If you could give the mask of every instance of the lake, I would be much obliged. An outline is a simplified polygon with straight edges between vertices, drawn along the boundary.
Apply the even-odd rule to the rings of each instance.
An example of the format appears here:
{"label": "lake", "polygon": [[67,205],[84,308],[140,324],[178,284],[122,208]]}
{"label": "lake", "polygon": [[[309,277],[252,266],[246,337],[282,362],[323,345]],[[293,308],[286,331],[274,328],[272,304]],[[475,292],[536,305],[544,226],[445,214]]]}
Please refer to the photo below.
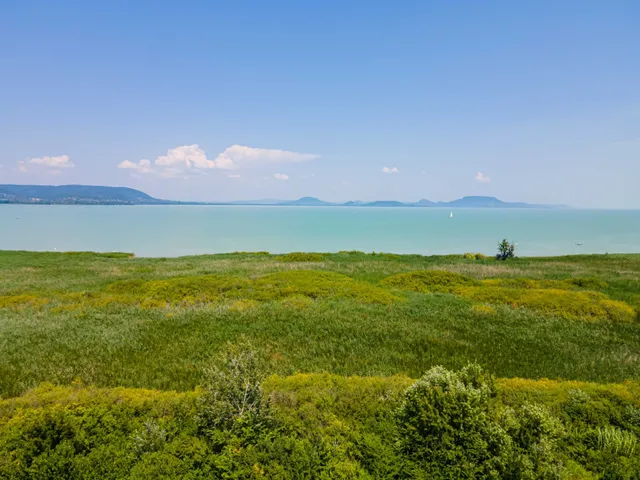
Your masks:
{"label": "lake", "polygon": [[437,254],[473,252],[494,253],[499,240],[505,238],[518,243],[517,254],[523,256],[541,256],[586,253],[640,253],[640,211],[632,210],[455,209],[450,219],[450,210],[434,208],[219,206],[80,206],[0,205],[0,249],[7,250],[132,252],[139,256],[173,256],[240,251],[268,251],[274,253],[297,251],[335,252],[341,250],[355,250],[398,253]]}

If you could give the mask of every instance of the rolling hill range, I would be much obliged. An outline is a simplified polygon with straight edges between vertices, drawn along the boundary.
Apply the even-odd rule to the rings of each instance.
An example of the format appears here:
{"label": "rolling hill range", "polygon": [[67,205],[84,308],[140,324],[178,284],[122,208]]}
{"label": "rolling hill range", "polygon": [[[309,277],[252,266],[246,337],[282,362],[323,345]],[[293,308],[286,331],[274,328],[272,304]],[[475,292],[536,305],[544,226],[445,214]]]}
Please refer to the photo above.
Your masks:
{"label": "rolling hill range", "polygon": [[77,185],[62,185],[58,186],[42,185],[0,185],[0,203],[11,204],[124,205],[257,205],[284,206],[325,207],[327,206],[364,207],[468,208],[568,208],[561,205],[551,205],[531,204],[520,202],[504,202],[494,197],[482,196],[468,196],[448,202],[434,202],[426,199],[422,199],[416,202],[402,202],[394,200],[379,200],[370,202],[352,201],[341,203],[327,202],[314,197],[305,197],[295,200],[247,200],[224,202],[191,202],[157,199],[139,190],[124,187]]}

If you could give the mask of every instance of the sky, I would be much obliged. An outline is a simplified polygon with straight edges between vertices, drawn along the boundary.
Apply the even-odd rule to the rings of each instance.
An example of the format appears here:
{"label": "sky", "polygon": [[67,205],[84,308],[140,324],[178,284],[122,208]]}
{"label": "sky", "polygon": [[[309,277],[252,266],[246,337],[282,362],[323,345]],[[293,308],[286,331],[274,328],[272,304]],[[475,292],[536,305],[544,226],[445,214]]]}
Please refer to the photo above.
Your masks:
{"label": "sky", "polygon": [[640,208],[640,1],[579,0],[522,2],[504,1],[242,1],[57,1],[3,0],[0,11],[0,183],[117,185],[138,188],[158,198],[201,201],[314,197],[332,201],[362,200],[450,200],[467,195],[492,195],[506,201],[561,204],[587,208]]}

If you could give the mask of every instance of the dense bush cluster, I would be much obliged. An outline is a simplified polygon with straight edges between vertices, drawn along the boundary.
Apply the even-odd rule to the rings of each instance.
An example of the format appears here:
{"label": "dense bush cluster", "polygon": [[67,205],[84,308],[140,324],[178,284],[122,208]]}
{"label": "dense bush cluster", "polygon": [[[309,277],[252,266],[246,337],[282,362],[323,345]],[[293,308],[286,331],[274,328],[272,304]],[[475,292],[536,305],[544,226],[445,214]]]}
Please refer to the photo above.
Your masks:
{"label": "dense bush cluster", "polygon": [[498,305],[503,304],[515,308],[525,308],[541,314],[552,315],[571,320],[602,321],[609,321],[619,323],[635,322],[636,316],[634,309],[623,302],[611,300],[605,295],[597,292],[585,291],[574,291],[547,289],[518,289],[495,287],[482,287],[478,288],[459,288],[455,293],[476,302]]}
{"label": "dense bush cluster", "polygon": [[56,311],[76,310],[88,307],[98,308],[113,305],[128,305],[146,308],[160,308],[168,306],[196,306],[205,304],[231,302],[231,309],[237,300],[252,302],[282,301],[292,299],[350,299],[356,302],[368,304],[389,304],[400,299],[389,291],[366,282],[357,281],[345,275],[331,272],[306,270],[294,270],[274,273],[254,279],[227,275],[208,275],[184,277],[176,277],[160,280],[127,280],[112,283],[103,291],[64,293],[51,298],[27,294],[0,296],[0,308],[40,308],[50,304]]}
{"label": "dense bush cluster", "polygon": [[563,433],[563,426],[541,405],[526,403],[515,408],[500,408],[494,400],[497,394],[492,380],[478,365],[470,365],[455,373],[440,367],[434,368],[409,388],[397,414],[400,450],[407,458],[404,465],[407,478],[562,478],[564,468],[557,445]]}
{"label": "dense bush cluster", "polygon": [[381,280],[380,285],[424,293],[452,293],[471,300],[476,303],[495,305],[505,305],[515,308],[524,308],[545,315],[551,315],[571,320],[606,321],[617,323],[630,323],[635,321],[637,317],[636,311],[624,302],[612,300],[603,293],[584,289],[601,288],[607,284],[595,278],[574,278],[563,280],[537,280],[522,278],[504,278],[479,281],[463,275],[439,270],[425,270],[394,275]]}
{"label": "dense bush cluster", "polygon": [[485,254],[481,253],[470,253],[468,252],[463,255],[464,260],[465,259],[470,260],[484,260],[488,258]]}
{"label": "dense bush cluster", "polygon": [[290,253],[277,256],[278,261],[290,263],[297,262],[321,262],[325,260],[325,255],[319,253],[297,252]]}
{"label": "dense bush cluster", "polygon": [[568,290],[576,290],[580,289],[591,290],[600,290],[607,287],[607,283],[595,277],[573,277],[568,279],[560,280],[543,279],[539,280],[527,278],[515,277],[517,278],[499,278],[482,280],[482,284],[488,286],[502,287],[518,289],[545,289]]}
{"label": "dense bush cluster", "polygon": [[45,385],[18,398],[0,401],[0,478],[131,479],[151,478],[410,479],[489,478],[519,479],[602,478],[635,479],[640,473],[638,445],[639,384],[601,385],[584,383],[518,380],[495,380],[475,364],[456,372],[435,366],[415,383],[403,377],[374,378],[340,377],[322,374],[264,378],[261,359],[252,351],[250,344],[243,342],[230,346],[205,375],[203,387],[194,392],[182,393],[127,389],[99,389],[77,385],[65,388]]}

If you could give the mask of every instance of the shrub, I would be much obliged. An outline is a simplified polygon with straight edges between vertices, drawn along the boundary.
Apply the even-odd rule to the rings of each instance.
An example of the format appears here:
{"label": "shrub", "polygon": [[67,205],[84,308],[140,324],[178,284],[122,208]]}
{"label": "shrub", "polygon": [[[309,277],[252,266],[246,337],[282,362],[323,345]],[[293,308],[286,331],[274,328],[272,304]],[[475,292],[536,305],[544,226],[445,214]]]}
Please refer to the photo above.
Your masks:
{"label": "shrub", "polygon": [[562,425],[541,405],[525,404],[516,409],[507,408],[500,414],[498,405],[494,398],[496,394],[493,379],[478,366],[472,364],[455,373],[441,367],[434,367],[406,391],[403,401],[396,414],[399,438],[398,444],[401,451],[409,460],[406,469],[409,477],[413,473],[422,472],[420,478],[515,478],[548,479],[561,478],[563,471],[557,449],[557,442],[562,433]]}
{"label": "shrub", "polygon": [[317,253],[293,252],[295,253],[290,253],[281,255],[275,258],[279,261],[288,263],[293,262],[321,262],[325,260],[325,255]]}
{"label": "shrub", "polygon": [[483,260],[487,258],[487,256],[481,253],[465,253],[463,256],[464,259],[475,260]]}
{"label": "shrub", "polygon": [[139,455],[158,451],[165,447],[167,432],[159,426],[157,422],[153,420],[148,420],[144,422],[143,427],[134,434],[133,439],[134,451]]}
{"label": "shrub", "polygon": [[501,478],[511,478],[515,479],[530,478],[550,479],[555,478],[563,478],[564,469],[558,453],[558,442],[565,434],[564,429],[559,420],[552,416],[547,408],[541,405],[527,403],[517,408],[508,408],[502,413],[501,424],[510,439],[510,449]]}
{"label": "shrub", "polygon": [[98,298],[90,300],[92,303],[103,302],[129,304],[137,304],[151,308],[167,305],[195,305],[220,302],[226,300],[244,300],[248,302],[237,307],[247,307],[254,306],[249,302],[272,301],[282,300],[292,296],[314,299],[333,298],[345,298],[368,304],[389,304],[400,299],[388,291],[365,282],[357,281],[345,275],[330,272],[307,270],[293,270],[271,274],[255,279],[231,276],[222,276],[212,275],[185,277],[177,277],[164,280],[115,282],[108,287],[109,294],[99,293],[93,295]]}
{"label": "shrub", "polygon": [[515,244],[509,242],[505,237],[498,245],[498,252],[495,259],[502,260],[506,260],[510,258],[515,258]]}
{"label": "shrub", "polygon": [[494,304],[505,304],[515,308],[526,308],[541,314],[557,316],[562,318],[574,320],[624,322],[629,323],[635,321],[635,310],[623,302],[611,300],[603,294],[595,292],[583,291],[572,291],[552,289],[523,289],[483,286],[485,287],[462,287],[454,289],[453,292],[476,302]]}
{"label": "shrub", "polygon": [[265,413],[266,406],[262,399],[262,382],[265,376],[263,363],[248,340],[241,338],[239,342],[235,344],[229,343],[218,356],[214,364],[204,372],[203,394],[199,400],[198,422],[203,431],[210,433],[217,429],[231,429],[237,422],[256,420]]}
{"label": "shrub", "polygon": [[345,275],[330,272],[307,270],[293,270],[291,271],[279,272],[261,277],[255,280],[253,295],[257,300],[281,299],[293,296],[304,296],[312,299],[333,298],[345,298],[368,304],[389,304],[400,299],[386,290],[368,283],[355,280]]}
{"label": "shrub", "polygon": [[620,301],[616,301],[608,299],[604,299],[600,302],[600,306],[606,311],[606,315],[613,323],[625,323],[634,322],[637,317],[635,310],[630,306]]}
{"label": "shrub", "polygon": [[482,281],[483,284],[489,286],[497,286],[509,288],[538,289],[561,289],[565,290],[578,289],[585,289],[596,290],[606,288],[607,284],[599,279],[575,277],[563,280],[537,280],[526,278],[501,278],[487,279]]}
{"label": "shrub", "polygon": [[543,288],[540,281],[532,279],[526,278],[496,278],[492,279],[488,279],[482,280],[482,285],[490,287],[500,287],[518,289],[534,289]]}
{"label": "shrub", "polygon": [[403,402],[396,413],[400,450],[411,462],[408,469],[426,472],[425,478],[474,478],[487,475],[495,477],[504,453],[503,446],[507,441],[505,433],[491,423],[491,399],[496,395],[492,379],[476,365],[470,365],[456,373],[441,367],[434,367],[406,391]]}
{"label": "shrub", "polygon": [[380,284],[386,286],[423,293],[442,292],[450,293],[459,287],[475,286],[480,285],[480,282],[470,277],[446,271],[436,270],[425,270],[393,275],[382,280]]}

